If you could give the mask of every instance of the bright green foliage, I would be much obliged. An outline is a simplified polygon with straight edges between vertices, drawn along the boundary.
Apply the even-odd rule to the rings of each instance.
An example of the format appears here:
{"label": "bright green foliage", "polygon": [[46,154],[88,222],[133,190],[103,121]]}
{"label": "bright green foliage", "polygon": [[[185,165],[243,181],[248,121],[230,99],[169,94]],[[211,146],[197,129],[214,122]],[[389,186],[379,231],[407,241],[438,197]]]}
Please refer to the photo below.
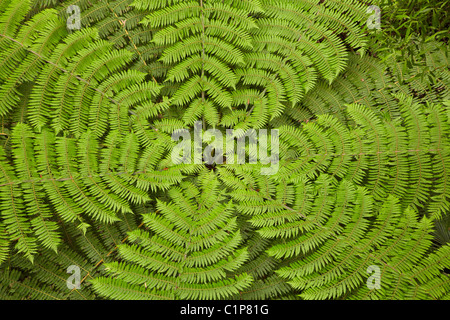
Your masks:
{"label": "bright green foliage", "polygon": [[[215,126],[220,118],[218,114],[223,114],[223,120],[234,115],[234,109],[245,110],[247,121],[246,127],[262,127],[269,120],[281,115],[286,105],[296,106],[306,92],[313,88],[319,73],[330,82],[345,69],[347,54],[344,43],[336,34],[347,33],[346,44],[363,51],[365,44],[361,29],[355,21],[365,16],[363,6],[351,2],[353,21],[338,12],[338,2],[319,6],[307,1],[286,1],[282,3],[267,0],[250,2],[201,0],[197,1],[176,1],[167,7],[166,1],[135,1],[132,5],[141,10],[153,10],[141,21],[146,27],[160,28],[151,41],[160,46],[167,46],[159,60],[170,67],[165,79],[174,90],[173,104],[183,106],[183,122],[191,124],[203,115],[208,124]],[[234,127],[237,123],[220,121],[222,125]]]}
{"label": "bright green foliage", "polygon": [[[365,30],[367,3],[355,0],[267,0],[245,1],[219,0],[70,0],[64,1],[0,0],[0,299],[450,299],[448,224],[450,205],[450,115],[448,53],[445,37],[409,38],[410,27],[394,25],[385,31]],[[203,134],[211,126],[225,134],[225,129],[279,129],[279,170],[273,175],[260,174],[267,164],[232,164],[226,158],[223,164],[173,164],[171,154],[178,142],[170,138],[175,129],[192,129],[195,121],[203,122]],[[67,6],[76,4],[81,10],[81,30],[66,29]],[[67,289],[68,267],[73,265],[81,268],[81,289]],[[393,27],[412,42],[388,49]],[[367,285],[373,266],[380,269],[380,289]],[[425,32],[427,37],[445,27],[445,20]],[[246,158],[256,154],[247,146]]]}
{"label": "bright green foliage", "polygon": [[94,288],[102,295],[115,299],[175,299],[214,299],[227,298],[245,288],[252,282],[252,277],[244,273],[232,276],[229,275],[247,261],[248,255],[246,247],[240,248],[242,237],[238,229],[237,218],[234,214],[231,200],[227,202],[220,188],[220,183],[213,173],[201,173],[196,184],[187,181],[169,190],[170,202],[156,201],[156,212],[143,215],[143,223],[154,235],[138,230],[129,233],[130,244],[121,244],[117,250],[124,261],[106,264],[106,269],[113,274],[114,278],[99,278],[93,281]]}

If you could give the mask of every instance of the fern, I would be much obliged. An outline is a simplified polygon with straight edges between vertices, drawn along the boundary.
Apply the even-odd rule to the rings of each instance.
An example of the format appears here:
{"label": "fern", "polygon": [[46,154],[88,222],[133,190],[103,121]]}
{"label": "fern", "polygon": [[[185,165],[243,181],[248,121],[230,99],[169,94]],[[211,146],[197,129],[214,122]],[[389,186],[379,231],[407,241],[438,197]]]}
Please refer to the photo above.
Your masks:
{"label": "fern", "polygon": [[[226,298],[247,287],[252,280],[250,276],[244,273],[233,276],[228,275],[248,260],[247,248],[239,248],[242,241],[230,202],[225,202],[217,179],[211,174],[200,174],[198,183],[185,182],[179,186],[182,188],[171,188],[169,192],[170,203],[157,200],[155,213],[150,213],[143,216],[144,225],[152,232],[151,236],[141,232],[129,232],[129,241],[136,244],[124,244],[119,246],[118,251],[125,262],[106,264],[107,269],[115,278],[97,278],[92,282],[95,289],[102,295],[116,299],[141,298],[201,299],[215,299]],[[130,296],[130,287],[134,293]],[[188,195],[185,190],[189,189]]]}
{"label": "fern", "polygon": [[[448,93],[448,49],[443,41],[415,39],[402,50],[374,50],[374,41],[385,35],[365,30],[366,4],[361,1],[275,1],[187,0],[159,1],[128,0],[106,1],[98,0],[38,1],[0,0],[0,296],[4,299],[421,299],[449,299],[450,248],[444,233],[450,205],[449,168],[450,103]],[[208,125],[224,135],[227,129],[278,129],[279,145],[260,140],[270,150],[279,147],[278,172],[272,175],[260,174],[267,166],[267,157],[258,163],[239,163],[228,153],[222,163],[173,163],[171,155],[178,145],[171,135],[178,129],[191,129],[201,120],[205,148]],[[67,30],[68,5],[80,6],[82,29]],[[68,266],[78,266],[81,271],[81,288],[67,289]],[[370,286],[368,282],[372,268],[380,269],[380,288]],[[245,159],[255,158],[258,152],[246,145]]]}

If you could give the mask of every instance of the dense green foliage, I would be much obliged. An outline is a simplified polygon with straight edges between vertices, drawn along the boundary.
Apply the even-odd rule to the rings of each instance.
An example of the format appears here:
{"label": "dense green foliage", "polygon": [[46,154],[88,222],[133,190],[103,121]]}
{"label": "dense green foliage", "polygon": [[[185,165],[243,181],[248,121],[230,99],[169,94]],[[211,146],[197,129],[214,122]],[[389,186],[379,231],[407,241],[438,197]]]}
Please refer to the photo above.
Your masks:
{"label": "dense green foliage", "polygon": [[[0,299],[450,299],[450,218],[450,78],[448,58],[448,2],[410,1],[379,2],[382,12],[382,30],[366,28],[368,2],[353,0],[120,0],[112,1],[90,0],[0,0]],[[177,143],[170,136],[177,129],[193,130],[194,122],[201,121],[204,129],[279,129],[279,171],[273,175],[261,175],[262,163],[231,164],[173,163],[171,153]],[[81,10],[81,30],[67,29],[68,5],[78,5]],[[81,268],[81,288],[67,289],[68,270],[72,264]],[[378,266],[381,271],[381,289],[367,286],[369,266]]]}

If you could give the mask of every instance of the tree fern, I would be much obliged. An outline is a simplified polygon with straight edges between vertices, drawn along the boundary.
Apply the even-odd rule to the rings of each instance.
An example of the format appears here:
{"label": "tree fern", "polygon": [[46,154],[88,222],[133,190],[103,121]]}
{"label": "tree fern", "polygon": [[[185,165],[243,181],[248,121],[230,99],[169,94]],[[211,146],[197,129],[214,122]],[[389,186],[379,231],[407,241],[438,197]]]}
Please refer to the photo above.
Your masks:
{"label": "tree fern", "polygon": [[[449,206],[449,146],[448,51],[445,42],[411,37],[411,44],[396,50],[375,50],[374,43],[385,35],[364,29],[367,5],[362,1],[280,1],[182,0],[164,1],[98,0],[38,1],[0,0],[0,284],[1,299],[424,299],[449,299],[450,248],[445,236]],[[245,160],[259,156],[260,162],[236,161],[234,154],[226,154],[222,162],[176,163],[171,159],[178,143],[171,135],[179,129],[197,129],[201,122],[202,148],[219,149],[220,142],[208,140],[208,126],[225,135],[231,127],[239,137],[247,130],[266,130],[267,138],[258,140],[271,155],[279,148],[278,171],[272,175],[261,174],[268,166],[267,157],[248,144],[244,149]],[[69,4],[81,9],[81,30],[71,30],[66,27]],[[80,267],[80,287],[68,287],[68,267]],[[379,270],[379,287],[370,284],[371,270]]]}
{"label": "tree fern", "polygon": [[[252,277],[244,273],[230,277],[229,273],[234,271],[248,259],[247,248],[240,248],[242,240],[230,202],[224,202],[218,179],[211,173],[200,175],[196,186],[191,182],[182,183],[180,188],[171,188],[169,192],[170,203],[157,200],[155,213],[150,213],[143,216],[145,226],[152,232],[151,236],[141,232],[129,232],[129,241],[137,244],[121,244],[118,250],[125,263],[114,263],[106,265],[107,270],[113,274],[115,278],[98,278],[93,281],[94,288],[101,294],[108,297],[126,299],[131,297],[129,289],[134,289],[133,297],[138,298],[214,299],[226,298],[247,287],[252,281]],[[187,195],[185,189],[190,189]]]}

